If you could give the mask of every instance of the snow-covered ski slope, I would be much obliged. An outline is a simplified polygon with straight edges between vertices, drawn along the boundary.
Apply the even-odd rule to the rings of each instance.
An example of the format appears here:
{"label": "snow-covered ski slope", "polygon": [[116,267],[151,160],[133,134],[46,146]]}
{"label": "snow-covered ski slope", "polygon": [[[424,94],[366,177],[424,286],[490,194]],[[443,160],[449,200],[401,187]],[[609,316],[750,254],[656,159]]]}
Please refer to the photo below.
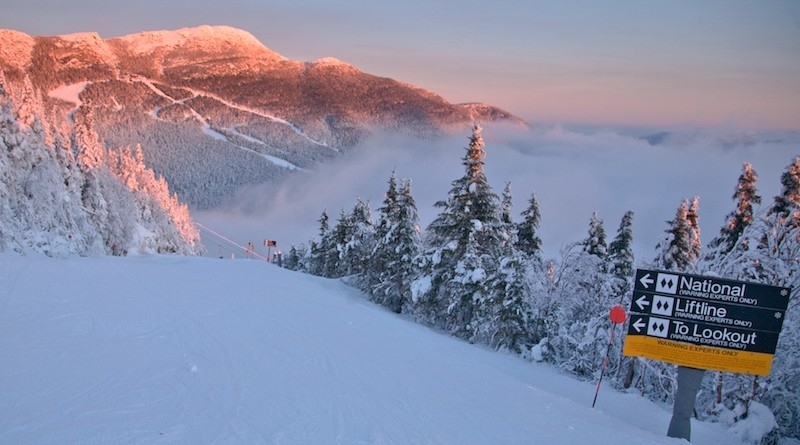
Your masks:
{"label": "snow-covered ski slope", "polygon": [[[596,383],[576,381],[545,364],[531,362],[463,342],[399,317],[365,300],[359,292],[341,283],[285,270],[260,260],[157,256],[77,258],[54,258],[0,254],[0,444],[332,444],[604,444],[649,445],[682,443],[664,436],[670,418],[669,408],[652,403],[635,393],[625,394],[603,386],[595,409],[591,408]],[[692,444],[701,445],[744,443],[722,425],[694,422]]]}

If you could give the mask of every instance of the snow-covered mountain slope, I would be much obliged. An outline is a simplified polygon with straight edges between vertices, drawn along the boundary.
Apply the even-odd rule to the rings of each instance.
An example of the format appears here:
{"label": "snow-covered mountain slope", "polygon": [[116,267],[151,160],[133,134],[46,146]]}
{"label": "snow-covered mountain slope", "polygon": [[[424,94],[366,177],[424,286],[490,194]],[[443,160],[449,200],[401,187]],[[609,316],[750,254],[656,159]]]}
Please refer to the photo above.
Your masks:
{"label": "snow-covered mountain slope", "polygon": [[[93,108],[99,135],[107,146],[116,148],[141,144],[147,165],[163,176],[180,197],[196,207],[213,207],[233,195],[242,186],[281,180],[294,173],[324,163],[375,132],[384,131],[430,137],[465,129],[476,122],[511,122],[524,126],[522,121],[506,111],[484,104],[452,104],[433,92],[391,79],[365,73],[353,66],[331,57],[307,62],[291,60],[269,49],[246,31],[224,26],[203,26],[178,30],[145,32],[104,40],[94,32],[55,36],[31,36],[11,30],[1,30],[0,68],[10,88],[44,96],[47,119],[70,116],[77,106]],[[77,100],[64,100],[63,90],[81,90]]]}
{"label": "snow-covered mountain slope", "polygon": [[[366,301],[363,295],[340,282],[294,273],[259,260],[161,256],[106,257],[57,259],[31,255],[0,254],[0,425],[0,443],[19,444],[319,444],[610,444],[649,445],[681,443],[665,436],[670,408],[654,404],[635,393],[621,393],[603,385],[595,409],[591,408],[596,384],[576,381],[546,365],[486,350],[415,324]],[[720,424],[693,423],[693,445],[743,445],[747,431],[732,432]]]}

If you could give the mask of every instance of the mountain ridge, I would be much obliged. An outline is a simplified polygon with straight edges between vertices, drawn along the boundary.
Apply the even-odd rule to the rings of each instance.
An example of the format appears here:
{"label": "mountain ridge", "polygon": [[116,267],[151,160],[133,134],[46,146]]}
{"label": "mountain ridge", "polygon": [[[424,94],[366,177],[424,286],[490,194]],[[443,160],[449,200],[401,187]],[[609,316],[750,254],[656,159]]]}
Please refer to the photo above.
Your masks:
{"label": "mountain ridge", "polygon": [[97,132],[107,149],[140,144],[148,167],[165,177],[170,186],[193,207],[210,208],[221,204],[243,186],[283,180],[290,174],[327,162],[377,132],[387,131],[425,138],[437,137],[464,130],[475,124],[501,121],[527,127],[527,123],[507,111],[482,103],[452,104],[434,92],[387,77],[376,76],[331,56],[305,62],[292,60],[268,48],[248,32],[233,27],[205,25],[175,30],[149,31],[106,39],[91,31],[57,36],[32,36],[13,30],[0,30],[0,37],[6,42],[0,50],[0,69],[18,102],[27,94],[41,94],[47,119],[70,115],[76,106],[50,93],[57,89],[81,86],[79,107],[93,107]]}

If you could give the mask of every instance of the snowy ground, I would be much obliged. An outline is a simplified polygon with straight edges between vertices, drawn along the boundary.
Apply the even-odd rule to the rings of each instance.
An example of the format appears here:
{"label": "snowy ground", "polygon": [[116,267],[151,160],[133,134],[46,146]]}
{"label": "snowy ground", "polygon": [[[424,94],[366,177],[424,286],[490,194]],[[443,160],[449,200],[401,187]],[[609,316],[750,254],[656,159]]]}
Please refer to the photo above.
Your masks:
{"label": "snowy ground", "polygon": [[[544,364],[531,363],[460,341],[408,321],[368,302],[356,291],[339,282],[291,272],[259,260],[155,256],[58,259],[0,253],[0,444],[460,444],[676,444],[685,442],[664,436],[670,418],[669,407],[658,406],[635,394],[624,394],[603,386],[594,410],[591,406],[596,383],[577,381]],[[718,424],[694,422],[692,443],[738,445],[744,442]]]}

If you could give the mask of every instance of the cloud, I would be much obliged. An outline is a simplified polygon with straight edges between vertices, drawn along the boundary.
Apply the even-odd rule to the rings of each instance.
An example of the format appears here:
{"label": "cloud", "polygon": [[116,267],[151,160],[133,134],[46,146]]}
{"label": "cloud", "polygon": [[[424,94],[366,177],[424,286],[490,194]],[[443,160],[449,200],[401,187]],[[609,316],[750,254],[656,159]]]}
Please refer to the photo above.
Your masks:
{"label": "cloud", "polygon": [[[734,204],[732,196],[744,162],[751,162],[759,175],[758,190],[767,205],[780,190],[780,175],[797,154],[798,134],[740,135],[703,130],[683,129],[660,135],[655,146],[643,137],[647,132],[604,130],[575,130],[556,125],[526,130],[487,126],[483,133],[486,146],[485,172],[496,193],[501,193],[507,181],[511,182],[515,218],[524,210],[532,193],[536,193],[542,216],[540,229],[546,256],[555,257],[561,248],[586,236],[590,217],[595,210],[604,221],[608,242],[613,239],[622,216],[628,210],[634,211],[634,241],[637,260],[650,261],[655,254],[654,246],[661,238],[682,199],[699,196],[702,240],[705,244],[716,235]],[[297,176],[280,185],[267,184],[242,190],[235,204],[223,212],[200,212],[194,217],[203,224],[219,228],[245,244],[249,240],[258,245],[265,239],[275,239],[283,251],[316,237],[321,213],[325,208],[334,226],[341,211],[350,212],[358,198],[368,200],[376,216],[392,170],[396,168],[397,178],[410,178],[423,228],[436,216],[435,202],[446,198],[452,182],[463,175],[462,159],[470,134],[465,133],[434,141],[387,135],[377,135],[349,151],[339,159]],[[214,242],[206,247],[213,256],[224,249]]]}

